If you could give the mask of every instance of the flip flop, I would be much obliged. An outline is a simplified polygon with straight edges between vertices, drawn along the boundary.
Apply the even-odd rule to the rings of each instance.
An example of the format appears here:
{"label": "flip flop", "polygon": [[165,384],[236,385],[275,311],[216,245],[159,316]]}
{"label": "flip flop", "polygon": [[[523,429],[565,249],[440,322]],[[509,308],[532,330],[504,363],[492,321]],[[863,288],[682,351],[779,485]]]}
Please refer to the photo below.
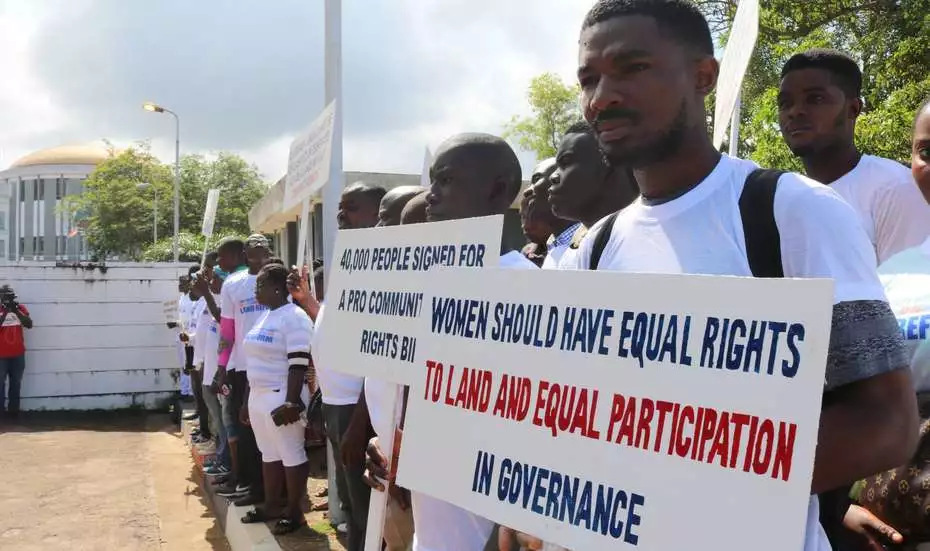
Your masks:
{"label": "flip flop", "polygon": [[262,509],[256,508],[247,512],[241,519],[241,523],[246,524],[255,524],[267,522],[279,517],[269,517]]}
{"label": "flip flop", "polygon": [[283,518],[277,521],[271,529],[272,534],[278,536],[289,534],[298,530],[307,524],[302,520],[295,520]]}

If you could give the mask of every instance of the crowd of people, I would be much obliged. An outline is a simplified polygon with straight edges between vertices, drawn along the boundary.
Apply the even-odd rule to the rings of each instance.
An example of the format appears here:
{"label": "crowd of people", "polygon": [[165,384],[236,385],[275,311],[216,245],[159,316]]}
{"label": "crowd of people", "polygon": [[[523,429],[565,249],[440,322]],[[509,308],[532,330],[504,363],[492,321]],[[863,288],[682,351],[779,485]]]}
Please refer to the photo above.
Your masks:
{"label": "crowd of people", "polygon": [[[928,431],[921,393],[930,389],[930,355],[920,347],[930,323],[930,296],[924,288],[930,269],[930,106],[916,106],[911,167],[859,151],[855,141],[856,119],[863,111],[861,70],[851,57],[831,49],[797,52],[781,69],[777,120],[788,148],[804,162],[804,176],[718,153],[708,135],[705,99],[715,89],[719,68],[708,24],[696,7],[683,0],[599,0],[587,15],[580,32],[578,75],[584,119],[566,129],[555,157],[540,161],[520,199],[520,213],[528,244],[521,250],[501,249],[500,267],[511,269],[555,269],[833,279],[834,303],[820,427],[807,520],[805,551],[910,548],[930,540],[930,452],[922,443]],[[308,474],[305,427],[312,395],[319,394],[326,435],[336,457],[336,489],[345,514],[348,551],[360,551],[364,546],[371,489],[391,492],[383,536],[387,551],[458,551],[559,548],[450,504],[391,484],[403,438],[405,403],[390,409],[401,389],[393,383],[345,374],[313,361],[312,353],[325,310],[323,268],[286,269],[260,234],[245,241],[226,240],[182,281],[181,326],[188,353],[183,357],[199,407],[198,449],[212,458],[205,471],[221,493],[240,505],[255,505],[243,523],[272,521],[274,533],[288,533],[302,526]],[[340,229],[428,223],[505,213],[522,191],[522,171],[515,152],[503,139],[486,134],[462,133],[447,139],[436,151],[430,170],[430,187],[381,188],[357,182],[344,190],[337,210]],[[394,448],[386,451],[379,443],[394,430]]]}

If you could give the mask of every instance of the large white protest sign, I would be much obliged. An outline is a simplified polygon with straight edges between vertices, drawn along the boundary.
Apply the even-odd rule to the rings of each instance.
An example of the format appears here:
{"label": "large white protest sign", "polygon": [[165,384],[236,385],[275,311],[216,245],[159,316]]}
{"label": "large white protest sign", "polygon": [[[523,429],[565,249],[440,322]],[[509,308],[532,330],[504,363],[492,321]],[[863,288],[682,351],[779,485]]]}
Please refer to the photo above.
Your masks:
{"label": "large white protest sign", "polygon": [[338,231],[332,264],[327,274],[325,323],[320,323],[318,345],[314,352],[317,363],[352,374],[408,384],[418,369],[419,352],[414,334],[419,329],[418,318],[428,315],[428,307],[418,286],[427,271],[439,266],[488,267],[498,264],[503,216],[496,216],[432,223],[427,227],[420,224]]}
{"label": "large white protest sign", "polygon": [[220,189],[210,189],[208,193],[202,225],[202,235],[210,238],[213,234],[215,223],[219,195]]}
{"label": "large white protest sign", "polygon": [[726,134],[728,124],[736,106],[745,73],[752,55],[758,35],[759,5],[757,0],[740,0],[723,57],[717,82],[713,134],[713,146],[719,149]]}
{"label": "large white protest sign", "polygon": [[332,146],[333,124],[336,106],[334,100],[323,110],[306,131],[299,135],[290,146],[283,204],[284,211],[291,209],[312,195],[326,183],[329,177]]}
{"label": "large white protest sign", "polygon": [[740,550],[782,551],[803,549],[831,318],[832,282],[825,280],[779,280],[724,277],[644,275],[596,272],[443,269],[420,283],[426,312],[418,334],[418,377],[411,386],[397,484],[462,507],[490,519],[576,551],[631,548],[649,551],[680,549]]}
{"label": "large white protest sign", "polygon": [[179,317],[179,304],[177,299],[172,300],[163,301],[163,310],[165,317],[166,323],[178,323]]}

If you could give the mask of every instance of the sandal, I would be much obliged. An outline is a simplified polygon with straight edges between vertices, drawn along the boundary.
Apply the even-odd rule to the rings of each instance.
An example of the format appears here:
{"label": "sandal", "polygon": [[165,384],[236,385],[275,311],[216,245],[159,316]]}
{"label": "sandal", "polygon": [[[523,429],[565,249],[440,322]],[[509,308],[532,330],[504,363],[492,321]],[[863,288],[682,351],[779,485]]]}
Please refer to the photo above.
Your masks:
{"label": "sandal", "polygon": [[289,534],[295,532],[306,524],[301,520],[295,520],[284,518],[278,521],[271,529],[272,535],[279,536]]}
{"label": "sandal", "polygon": [[247,512],[241,519],[241,523],[246,524],[255,524],[267,522],[274,519],[274,517],[267,516],[263,509],[256,508],[252,510]]}

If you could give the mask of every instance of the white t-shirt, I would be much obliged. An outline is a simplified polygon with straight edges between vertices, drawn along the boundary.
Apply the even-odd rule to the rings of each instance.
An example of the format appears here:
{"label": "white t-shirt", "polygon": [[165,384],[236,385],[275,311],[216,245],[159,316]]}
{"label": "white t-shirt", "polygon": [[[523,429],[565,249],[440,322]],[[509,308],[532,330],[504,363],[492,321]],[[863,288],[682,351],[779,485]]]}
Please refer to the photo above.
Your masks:
{"label": "white t-shirt", "polygon": [[921,244],[930,234],[930,208],[914,181],[910,169],[893,160],[864,154],[855,168],[830,185],[857,213],[875,248],[879,264],[901,251]]}
{"label": "white t-shirt", "polygon": [[[415,531],[412,551],[481,551],[485,546],[494,528],[493,522],[459,507],[424,494],[411,491],[411,500]],[[512,251],[500,257],[499,267],[511,269],[538,269],[538,267],[527,259],[520,252]],[[373,426],[377,432],[376,418],[387,417],[382,413],[377,414],[371,410],[374,401],[375,410],[379,401],[384,402],[382,397],[369,398],[369,388],[366,381],[366,395]],[[397,392],[397,385],[391,385],[393,392]],[[387,397],[385,392],[380,396]]]}
{"label": "white t-shirt", "polygon": [[289,303],[274,310],[265,309],[245,336],[242,348],[250,387],[267,390],[286,390],[290,363],[288,355],[294,353],[309,353],[313,329],[309,316],[299,306]]}
{"label": "white t-shirt", "polygon": [[[324,404],[336,406],[345,405],[352,405],[357,403],[362,390],[365,378],[337,371],[322,365],[314,358],[314,364],[318,383]],[[321,305],[316,321],[316,326],[319,327],[322,322],[325,306]],[[317,347],[315,341],[311,347],[311,351]]]}
{"label": "white t-shirt", "polygon": [[[194,303],[187,294],[181,294],[178,300],[178,325],[177,329],[178,333],[188,333],[190,318],[192,314],[192,310]],[[179,366],[184,366],[186,362],[185,348],[186,346],[178,337],[176,340],[176,350]],[[184,374],[182,372],[182,379]]]}
{"label": "white t-shirt", "polygon": [[553,236],[548,245],[547,254],[541,267],[543,269],[557,269],[563,256],[569,249],[575,232],[581,227],[581,223],[575,223],[561,233],[557,236]]}
{"label": "white t-shirt", "polygon": [[911,355],[910,365],[915,389],[919,392],[930,391],[930,237],[923,244],[897,254],[879,267],[879,273],[891,306],[894,312]]}
{"label": "white t-shirt", "polygon": [[241,355],[242,343],[245,336],[267,309],[259,303],[255,297],[255,285],[257,276],[249,274],[247,270],[241,270],[229,276],[221,289],[221,310],[223,317],[230,317],[234,320],[235,332],[235,339],[227,370],[245,369],[246,364]]}
{"label": "white t-shirt", "polygon": [[218,352],[220,340],[219,329],[219,324],[212,316],[203,323],[207,326],[207,334],[205,339],[204,354],[204,374],[203,376],[204,384],[209,385],[213,382],[218,369]]}
{"label": "white t-shirt", "polygon": [[191,342],[194,348],[193,357],[193,363],[195,367],[199,366],[204,360],[204,356],[209,318],[212,318],[204,298],[200,298],[194,305],[189,325],[191,332]]}
{"label": "white t-shirt", "polygon": [[[599,268],[627,272],[751,276],[738,203],[746,178],[756,165],[748,161],[722,156],[720,162],[705,180],[684,195],[663,204],[647,205],[640,199],[619,214],[600,260]],[[855,212],[831,188],[796,174],[785,174],[780,179],[774,202],[774,213],[781,240],[782,263],[786,277],[825,277],[835,281],[834,303],[846,301],[885,301],[885,295],[876,271],[875,252]],[[830,550],[830,545],[818,521],[819,501],[812,495],[809,505],[805,551]],[[582,266],[587,266],[596,232],[593,227],[582,243],[578,256]]]}

